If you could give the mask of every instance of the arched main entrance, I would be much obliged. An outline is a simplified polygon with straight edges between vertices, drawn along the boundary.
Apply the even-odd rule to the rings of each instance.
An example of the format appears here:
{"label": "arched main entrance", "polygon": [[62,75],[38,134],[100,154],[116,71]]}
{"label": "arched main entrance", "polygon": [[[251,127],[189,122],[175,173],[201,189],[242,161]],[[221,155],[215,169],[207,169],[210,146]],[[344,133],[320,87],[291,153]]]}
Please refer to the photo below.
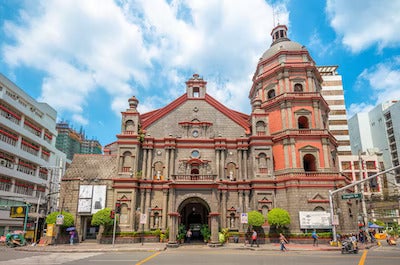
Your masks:
{"label": "arched main entrance", "polygon": [[182,202],[178,208],[178,211],[180,215],[179,225],[183,224],[186,230],[190,228],[192,231],[192,240],[203,240],[200,231],[202,225],[206,224],[210,226],[208,217],[210,212],[210,208],[207,202],[202,199],[198,197],[192,197],[186,199]]}

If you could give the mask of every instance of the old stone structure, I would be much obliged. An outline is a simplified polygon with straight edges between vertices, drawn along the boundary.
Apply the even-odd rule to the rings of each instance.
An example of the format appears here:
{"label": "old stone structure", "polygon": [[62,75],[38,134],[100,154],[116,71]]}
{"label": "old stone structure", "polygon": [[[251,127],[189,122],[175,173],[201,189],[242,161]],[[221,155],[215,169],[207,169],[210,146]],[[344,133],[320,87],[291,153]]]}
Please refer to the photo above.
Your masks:
{"label": "old stone structure", "polygon": [[[256,209],[265,215],[274,207],[286,209],[292,217],[291,231],[300,233],[299,211],[329,211],[328,191],[346,185],[350,181],[338,173],[336,162],[337,141],[328,130],[328,119],[329,107],[320,92],[322,80],[313,60],[303,45],[288,40],[286,26],[279,25],[271,33],[273,40],[271,47],[263,54],[258,63],[249,95],[252,111],[249,115],[227,108],[208,94],[205,80],[196,74],[186,81],[186,93],[164,107],[144,114],[139,113],[137,109],[139,102],[135,97],[129,98],[129,108],[122,113],[121,133],[117,135],[117,141],[105,147],[105,156],[76,156],[64,178],[63,185],[69,184],[71,196],[83,202],[82,186],[106,185],[106,207],[113,207],[116,201],[121,202],[121,213],[119,227],[120,231],[135,231],[141,228],[142,221],[144,230],[169,228],[169,244],[175,244],[179,223],[188,227],[192,224],[208,224],[211,229],[211,244],[218,244],[218,232],[222,227],[243,232],[244,227],[240,221],[240,214]],[[356,217],[351,214],[352,208],[351,202],[336,200],[335,205],[341,208],[340,229],[351,229],[356,223]],[[76,213],[78,227],[83,227],[88,221],[93,211],[81,204],[81,211],[77,209],[81,202],[71,202],[69,210]],[[97,163],[98,167],[93,166],[90,179],[85,174],[85,164]],[[107,175],[98,171],[108,168]],[[71,182],[82,182],[74,186]]]}

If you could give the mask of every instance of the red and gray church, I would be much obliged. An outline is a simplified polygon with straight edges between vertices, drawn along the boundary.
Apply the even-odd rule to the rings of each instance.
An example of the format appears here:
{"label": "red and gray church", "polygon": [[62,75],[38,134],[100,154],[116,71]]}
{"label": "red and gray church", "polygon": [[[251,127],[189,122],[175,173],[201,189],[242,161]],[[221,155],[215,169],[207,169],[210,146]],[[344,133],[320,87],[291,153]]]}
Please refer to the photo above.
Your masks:
{"label": "red and gray church", "polygon": [[[232,231],[244,231],[245,227],[241,222],[241,213],[256,210],[266,216],[269,210],[277,207],[287,210],[291,217],[290,231],[302,232],[299,212],[329,212],[329,191],[347,185],[351,181],[339,173],[337,167],[337,141],[328,128],[329,107],[321,94],[322,77],[305,46],[287,39],[287,26],[279,25],[272,30],[272,46],[265,51],[257,64],[249,94],[251,114],[244,114],[226,107],[207,93],[207,82],[196,73],[186,81],[186,92],[164,107],[145,113],[138,112],[139,100],[134,96],[128,99],[129,108],[122,112],[121,129],[116,141],[105,147],[104,155],[76,155],[62,180],[60,203],[76,217],[76,224],[82,240],[93,237],[97,231],[90,224],[93,213],[104,207],[113,208],[116,202],[122,203],[118,227],[119,231],[164,230],[169,229],[169,244],[175,244],[179,225],[208,224],[211,230],[211,243],[218,243],[218,232],[223,228],[228,228]],[[357,222],[352,203],[336,198],[334,206],[341,209],[338,231],[353,230]],[[146,220],[140,220],[140,216],[145,216]],[[264,229],[269,229],[266,222]]]}

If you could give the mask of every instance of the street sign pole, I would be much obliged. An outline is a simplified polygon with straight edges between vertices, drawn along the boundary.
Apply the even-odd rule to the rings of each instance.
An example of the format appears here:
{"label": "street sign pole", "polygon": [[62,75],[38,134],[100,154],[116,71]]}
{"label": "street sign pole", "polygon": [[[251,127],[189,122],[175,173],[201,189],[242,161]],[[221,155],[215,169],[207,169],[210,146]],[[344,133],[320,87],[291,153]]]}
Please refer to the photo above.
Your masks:
{"label": "street sign pole", "polygon": [[364,182],[368,181],[380,175],[385,174],[398,168],[400,168],[400,164],[396,166],[388,169],[377,173],[366,178],[358,181],[353,182],[353,183],[335,190],[329,190],[329,199],[331,216],[332,228],[333,238],[333,242],[337,242],[337,238],[336,229],[335,225],[333,225],[334,221],[334,213],[333,196],[334,194],[352,187]]}

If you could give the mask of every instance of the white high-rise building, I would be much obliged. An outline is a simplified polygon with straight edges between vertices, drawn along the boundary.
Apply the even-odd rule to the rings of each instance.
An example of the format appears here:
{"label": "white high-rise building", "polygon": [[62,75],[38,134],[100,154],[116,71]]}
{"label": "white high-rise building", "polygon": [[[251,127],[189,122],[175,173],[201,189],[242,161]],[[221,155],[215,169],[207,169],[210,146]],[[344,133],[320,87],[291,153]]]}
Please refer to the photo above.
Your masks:
{"label": "white high-rise building", "polygon": [[[378,105],[373,109],[367,113],[358,113],[349,119],[349,128],[351,139],[352,151],[355,155],[360,152],[364,152],[372,148],[378,148],[383,155],[384,167],[387,169],[391,167],[399,165],[400,137],[400,102],[396,100],[392,100]],[[400,171],[399,171],[392,175],[388,174],[388,181],[395,181],[400,185]]]}
{"label": "white high-rise building", "polygon": [[[0,235],[4,234],[9,230],[22,230],[28,225],[28,230],[32,230],[38,214],[43,217],[46,211],[53,211],[57,206],[57,199],[60,177],[65,168],[66,155],[60,151],[56,149],[55,145],[57,133],[56,128],[56,111],[47,104],[38,102],[31,97],[0,73]],[[24,218],[10,218],[10,207],[15,206],[25,206],[30,205],[27,223]]]}
{"label": "white high-rise building", "polygon": [[328,116],[328,124],[330,132],[334,135],[338,143],[338,156],[347,155],[351,155],[351,150],[349,133],[347,119],[343,86],[342,80],[342,76],[337,73],[338,66],[318,66],[317,68],[323,80],[321,93],[323,97],[328,104],[330,109]]}

